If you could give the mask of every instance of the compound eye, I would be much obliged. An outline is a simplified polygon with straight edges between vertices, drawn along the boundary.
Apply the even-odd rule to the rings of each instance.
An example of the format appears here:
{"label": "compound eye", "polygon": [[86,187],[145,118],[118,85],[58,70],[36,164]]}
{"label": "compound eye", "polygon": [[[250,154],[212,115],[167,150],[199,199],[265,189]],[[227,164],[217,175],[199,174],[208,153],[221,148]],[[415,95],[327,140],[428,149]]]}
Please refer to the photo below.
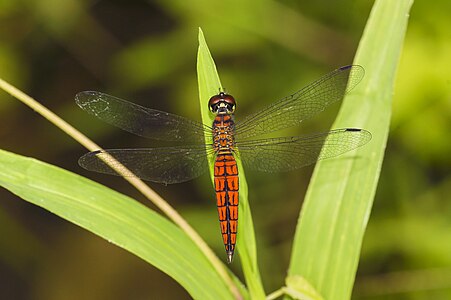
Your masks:
{"label": "compound eye", "polygon": [[233,96],[229,95],[225,95],[223,99],[226,103],[232,105],[230,106],[235,106],[236,102]]}
{"label": "compound eye", "polygon": [[230,112],[234,112],[235,108],[235,100],[233,96],[225,94],[226,93],[222,92],[217,95],[212,96],[209,101],[209,108],[211,112],[216,113],[219,111],[220,107],[224,107]]}
{"label": "compound eye", "polygon": [[222,101],[221,97],[219,95],[215,95],[210,98],[209,102],[208,106],[209,104],[210,111],[215,112],[218,110],[218,105],[220,101]]}

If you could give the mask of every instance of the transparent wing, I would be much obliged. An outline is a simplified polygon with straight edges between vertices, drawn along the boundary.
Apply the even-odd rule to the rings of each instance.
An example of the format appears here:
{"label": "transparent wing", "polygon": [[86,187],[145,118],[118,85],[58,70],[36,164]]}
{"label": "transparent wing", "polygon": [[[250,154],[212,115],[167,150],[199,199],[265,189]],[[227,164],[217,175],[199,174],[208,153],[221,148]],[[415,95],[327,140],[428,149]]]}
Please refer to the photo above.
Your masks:
{"label": "transparent wing", "polygon": [[342,99],[344,95],[351,90],[360,82],[364,75],[364,68],[358,65],[350,65],[338,69],[326,75],[295,93],[246,118],[241,121],[236,123],[235,129],[237,139],[243,139],[254,136],[264,134],[299,124],[303,120],[307,119],[322,111],[329,105]]}
{"label": "transparent wing", "polygon": [[324,133],[308,136],[302,136],[275,138],[237,142],[236,146],[238,150],[238,154],[246,168],[267,172],[274,172],[287,171],[300,168],[304,166],[312,164],[318,160],[325,159],[337,156],[359,147],[365,144],[371,140],[371,136],[370,132],[360,129],[349,129],[339,129]]}
{"label": "transparent wing", "polygon": [[77,94],[75,98],[76,102],[82,109],[104,121],[134,134],[148,138],[170,141],[204,142],[205,133],[211,136],[211,128],[199,122],[193,121],[183,117],[154,109],[150,109],[100,92],[92,91],[85,91]]}
{"label": "transparent wing", "polygon": [[118,161],[140,178],[149,181],[167,184],[177,183],[187,181],[202,175],[208,168],[207,152],[212,154],[213,150],[211,146],[203,145],[196,145],[194,146],[185,146],[154,148],[132,149],[115,149],[101,150],[87,153],[79,159],[79,165],[88,170],[113,175],[121,176],[107,165],[101,158],[105,159],[117,166],[117,163],[108,158],[108,154],[112,156]]}

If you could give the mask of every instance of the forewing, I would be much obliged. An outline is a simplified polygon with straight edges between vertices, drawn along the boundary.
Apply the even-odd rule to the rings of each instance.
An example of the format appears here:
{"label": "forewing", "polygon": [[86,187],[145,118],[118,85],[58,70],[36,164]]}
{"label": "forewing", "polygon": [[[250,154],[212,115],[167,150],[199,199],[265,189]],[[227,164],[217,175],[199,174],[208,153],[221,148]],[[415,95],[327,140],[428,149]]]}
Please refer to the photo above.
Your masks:
{"label": "forewing", "polygon": [[351,90],[360,82],[364,75],[364,68],[358,65],[350,65],[338,69],[326,75],[295,93],[244,119],[236,124],[235,130],[237,139],[244,139],[250,137],[264,134],[299,124],[303,120],[307,119],[322,111],[329,105],[342,99],[345,94]]}
{"label": "forewing", "polygon": [[[207,152],[212,154],[213,150],[211,146],[201,145],[195,146],[186,146],[172,147],[133,149],[115,149],[101,150],[87,153],[79,159],[79,165],[88,170],[113,175],[122,176],[110,167],[104,160],[108,161],[112,164],[120,169],[119,162],[128,169],[136,176],[144,180],[161,183],[168,184],[183,182],[193,179],[203,174],[208,168]],[[112,160],[110,156],[115,157]]]}
{"label": "forewing", "polygon": [[104,121],[134,134],[148,138],[159,140],[193,142],[204,142],[205,133],[211,136],[211,128],[199,122],[193,121],[183,117],[154,109],[150,109],[100,92],[92,91],[85,91],[77,94],[75,98],[76,102],[82,109]]}
{"label": "forewing", "polygon": [[302,136],[274,138],[260,140],[244,141],[236,144],[238,154],[241,159],[244,166],[250,169],[267,172],[276,172],[294,170],[314,163],[318,160],[326,159],[337,156],[359,147],[365,144],[371,140],[371,136],[370,132],[360,129],[339,129],[328,132],[309,136]]}

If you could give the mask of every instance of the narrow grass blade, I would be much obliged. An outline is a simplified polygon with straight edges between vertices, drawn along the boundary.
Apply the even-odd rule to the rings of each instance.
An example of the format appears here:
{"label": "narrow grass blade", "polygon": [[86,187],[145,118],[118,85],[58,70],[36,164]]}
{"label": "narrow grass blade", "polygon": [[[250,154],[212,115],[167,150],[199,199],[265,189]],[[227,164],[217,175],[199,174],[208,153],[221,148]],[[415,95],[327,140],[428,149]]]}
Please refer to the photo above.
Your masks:
{"label": "narrow grass blade", "polygon": [[[240,257],[246,281],[251,299],[263,299],[265,296],[260,277],[257,261],[256,246],[254,230],[248,199],[248,188],[241,162],[237,159],[239,170],[239,216],[237,244],[237,251]],[[201,29],[199,29],[199,45],[197,66],[201,113],[203,123],[208,125],[212,124],[214,117],[209,110],[208,105],[208,101],[210,97],[218,93],[222,86],[214,62],[212,58]],[[210,165],[210,173],[213,181],[213,167]],[[219,239],[219,224],[218,226],[218,243]]]}
{"label": "narrow grass blade", "polygon": [[349,299],[351,294],[358,262],[363,237],[371,209],[379,176],[388,135],[394,80],[405,33],[412,0],[377,0],[374,5],[357,53],[354,63],[363,66],[366,71],[366,77],[344,101],[333,128],[350,127],[361,127],[371,132],[373,137],[372,141],[351,153],[329,160],[319,162],[316,167],[306,197],[297,228],[289,270],[289,276],[300,275],[307,279],[318,292],[326,299]]}
{"label": "narrow grass blade", "polygon": [[233,297],[229,289],[204,255],[188,236],[177,226],[141,204],[128,197],[80,176],[40,161],[0,150],[0,185],[25,200],[41,207],[79,226],[88,230],[136,255],[164,272],[173,278],[187,290],[194,299],[232,299]]}

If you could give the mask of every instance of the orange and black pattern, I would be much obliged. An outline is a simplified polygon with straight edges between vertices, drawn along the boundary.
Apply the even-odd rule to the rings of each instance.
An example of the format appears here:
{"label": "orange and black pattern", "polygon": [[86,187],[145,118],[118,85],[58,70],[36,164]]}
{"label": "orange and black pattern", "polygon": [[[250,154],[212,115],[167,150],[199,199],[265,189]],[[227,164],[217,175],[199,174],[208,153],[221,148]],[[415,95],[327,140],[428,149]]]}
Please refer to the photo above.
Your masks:
{"label": "orange and black pattern", "polygon": [[232,259],[236,242],[237,225],[238,219],[238,190],[239,186],[238,181],[238,176],[237,165],[235,159],[231,153],[227,154],[221,154],[216,157],[215,165],[214,180],[216,195],[218,212],[223,240],[228,257],[230,260]]}
{"label": "orange and black pattern", "polygon": [[214,138],[214,146],[217,153],[214,168],[214,181],[219,219],[223,241],[228,258],[229,264],[232,260],[236,242],[237,227],[238,219],[239,187],[237,163],[232,153],[234,144],[233,139],[233,121],[230,115],[217,115],[213,124]]}

